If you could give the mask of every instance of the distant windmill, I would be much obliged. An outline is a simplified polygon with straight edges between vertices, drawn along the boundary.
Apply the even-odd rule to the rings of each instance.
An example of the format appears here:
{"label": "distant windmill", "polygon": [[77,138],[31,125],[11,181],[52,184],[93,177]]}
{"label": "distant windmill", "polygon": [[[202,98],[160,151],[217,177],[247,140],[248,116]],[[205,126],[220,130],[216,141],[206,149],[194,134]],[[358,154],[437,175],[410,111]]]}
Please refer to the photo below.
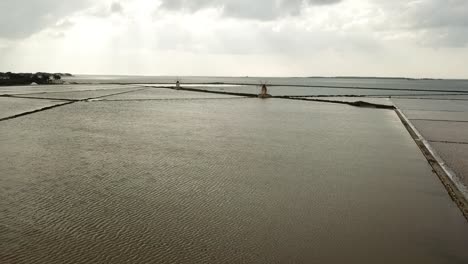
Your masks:
{"label": "distant windmill", "polygon": [[261,85],[261,90],[259,95],[258,96],[259,98],[263,98],[262,99],[271,97],[271,96],[269,93],[268,95],[267,82],[261,82],[260,87]]}
{"label": "distant windmill", "polygon": [[178,90],[180,90],[181,86],[180,88],[180,81],[178,77],[176,80],[176,82],[175,89]]}

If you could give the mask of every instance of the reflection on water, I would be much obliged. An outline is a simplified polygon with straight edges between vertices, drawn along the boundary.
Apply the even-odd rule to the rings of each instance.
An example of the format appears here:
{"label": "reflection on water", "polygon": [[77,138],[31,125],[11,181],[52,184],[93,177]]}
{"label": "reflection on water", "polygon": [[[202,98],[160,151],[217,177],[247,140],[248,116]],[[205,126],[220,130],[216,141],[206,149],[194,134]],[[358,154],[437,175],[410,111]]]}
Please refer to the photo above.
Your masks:
{"label": "reflection on water", "polygon": [[1,160],[0,197],[0,259],[2,263],[338,263],[463,263],[468,261],[468,226],[393,111],[361,109],[347,106],[272,99],[267,100],[247,99],[202,101],[109,102],[79,103],[5,122],[0,127]]}

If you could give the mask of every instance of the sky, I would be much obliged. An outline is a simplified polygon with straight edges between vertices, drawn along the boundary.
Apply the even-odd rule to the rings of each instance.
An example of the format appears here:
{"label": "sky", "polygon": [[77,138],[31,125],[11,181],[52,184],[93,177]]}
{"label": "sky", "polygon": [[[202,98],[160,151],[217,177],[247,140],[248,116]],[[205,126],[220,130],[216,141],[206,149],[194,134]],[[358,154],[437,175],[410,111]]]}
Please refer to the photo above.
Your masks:
{"label": "sky", "polygon": [[468,0],[210,0],[14,0],[0,0],[0,71],[29,72],[45,71],[84,74],[201,76],[373,76],[429,78],[468,78]]}

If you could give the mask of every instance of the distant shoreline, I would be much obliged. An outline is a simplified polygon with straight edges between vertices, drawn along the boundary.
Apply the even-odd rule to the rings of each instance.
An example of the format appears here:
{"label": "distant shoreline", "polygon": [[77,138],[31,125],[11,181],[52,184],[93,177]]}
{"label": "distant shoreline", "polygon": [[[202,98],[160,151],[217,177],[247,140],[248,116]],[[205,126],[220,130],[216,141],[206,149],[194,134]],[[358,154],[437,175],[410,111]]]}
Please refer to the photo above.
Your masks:
{"label": "distant shoreline", "polygon": [[[395,82],[406,83],[410,85],[417,83],[424,84],[424,82],[467,82],[468,79],[447,79],[425,78],[389,77],[344,76],[329,77],[323,76],[297,77],[252,77],[248,76],[238,77],[206,76],[166,76],[162,75],[158,76],[140,75],[98,75],[80,74],[60,73],[48,73],[44,72],[32,73],[13,73],[9,72],[5,73],[0,72],[0,86],[44,85],[75,84],[112,84],[116,85],[135,84],[162,84],[173,85],[176,80],[181,80],[184,84],[203,85],[249,85],[256,86],[265,81],[270,86],[312,87],[325,88],[380,89],[390,87],[373,87],[379,83],[390,83]],[[462,84],[462,90],[468,88],[468,85]],[[456,92],[461,92],[466,93],[466,91],[460,91],[456,88]],[[295,80],[303,80],[297,84]]]}
{"label": "distant shoreline", "polygon": [[270,78],[277,79],[291,78],[318,79],[371,79],[386,80],[384,79],[393,80],[432,80],[455,81],[468,81],[468,78],[445,78],[423,77],[418,78],[414,77],[396,77],[362,76],[233,76],[215,75],[211,76],[197,75],[131,75],[109,74],[84,74],[74,74],[73,78],[74,77],[125,77],[139,77],[146,78],[155,77],[180,78],[237,78],[260,79]]}

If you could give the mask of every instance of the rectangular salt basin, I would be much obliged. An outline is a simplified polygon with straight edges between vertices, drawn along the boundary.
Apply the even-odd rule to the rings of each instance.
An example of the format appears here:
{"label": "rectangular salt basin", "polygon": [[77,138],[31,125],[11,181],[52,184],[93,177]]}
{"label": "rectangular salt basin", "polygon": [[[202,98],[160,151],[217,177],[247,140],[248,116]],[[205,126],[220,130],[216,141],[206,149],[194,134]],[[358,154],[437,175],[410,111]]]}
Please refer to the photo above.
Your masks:
{"label": "rectangular salt basin", "polygon": [[422,135],[426,139],[432,141],[447,141],[468,143],[468,122],[445,122],[425,120],[412,120],[411,122]]}
{"label": "rectangular salt basin", "polygon": [[146,88],[146,89],[130,93],[123,94],[111,96],[102,99],[105,100],[152,100],[175,99],[188,99],[219,98],[237,98],[237,96],[218,94],[206,93],[187,91],[170,89],[162,88],[150,88]]}
{"label": "rectangular salt basin", "polygon": [[0,97],[0,119],[5,118],[32,111],[48,107],[65,103],[64,101],[54,100],[44,100],[30,99],[18,98],[4,97]]}
{"label": "rectangular salt basin", "polygon": [[410,110],[403,110],[404,114],[410,119],[417,119],[436,120],[457,121],[464,121],[468,122],[468,112],[458,112],[436,111],[430,111]]}
{"label": "rectangular salt basin", "polygon": [[397,97],[404,99],[404,98],[419,99],[425,99],[444,100],[459,100],[468,101],[468,94],[451,94],[441,95],[434,94],[430,95],[421,95],[407,96]]}
{"label": "rectangular salt basin", "polygon": [[451,169],[453,169],[456,174],[462,181],[467,187],[468,185],[468,144],[460,144],[446,143],[432,142],[431,144],[437,152],[447,164]]}
{"label": "rectangular salt basin", "polygon": [[460,112],[468,112],[468,101],[448,100],[421,99],[398,99],[392,98],[391,100],[400,108],[404,110],[414,110],[435,111],[439,111]]}
{"label": "rectangular salt basin", "polygon": [[[268,93],[274,96],[315,96],[324,95],[331,96],[329,95],[342,96],[348,95],[363,96],[379,96],[412,95],[423,95],[428,93],[444,95],[448,93],[440,92],[424,92],[407,90],[401,91],[378,89],[341,88],[321,87],[305,87],[283,86],[268,86]],[[239,93],[251,93],[256,94],[260,93],[261,84],[256,85],[242,86],[233,87],[227,86],[207,86],[199,85],[197,88],[204,90],[219,91]],[[186,85],[182,84],[182,88]]]}
{"label": "rectangular salt basin", "polygon": [[142,87],[138,85],[28,85],[26,86],[10,86],[0,87],[0,94],[11,94],[9,95],[16,94],[21,95],[28,94],[51,93],[69,92],[82,91],[110,90],[116,90],[128,88]]}
{"label": "rectangular salt basin", "polygon": [[351,78],[327,78],[315,77],[309,78],[299,77],[285,78],[281,77],[277,78],[267,77],[217,77],[201,76],[199,77],[191,76],[115,76],[78,75],[71,78],[64,78],[70,82],[87,83],[135,83],[156,84],[167,83],[174,84],[178,79],[182,84],[189,83],[200,83],[198,84],[209,83],[252,84],[257,84],[266,83],[272,85],[301,85],[324,86],[338,86],[355,87],[378,88],[393,88],[414,90],[421,89],[431,91],[447,91],[468,92],[468,80],[413,80],[399,79]]}
{"label": "rectangular salt basin", "polygon": [[26,98],[28,97],[35,98],[47,98],[69,100],[82,100],[87,99],[100,98],[120,94],[136,91],[146,88],[138,87],[127,87],[123,86],[122,88],[118,89],[103,89],[84,91],[60,92],[53,92],[28,94],[20,95]]}
{"label": "rectangular salt basin", "polygon": [[356,102],[361,101],[373,104],[384,105],[389,106],[393,106],[393,104],[391,100],[387,98],[381,98],[361,97],[306,97],[306,99],[319,100],[337,101],[340,102],[348,102],[352,103]]}
{"label": "rectangular salt basin", "polygon": [[[229,88],[238,87],[242,85],[224,84],[179,84],[182,85],[184,86],[182,87],[195,88],[213,87],[220,88]],[[147,87],[159,87],[157,88],[166,87],[175,87],[176,85],[177,84],[173,81],[174,82],[162,83],[142,84],[140,85]]]}
{"label": "rectangular salt basin", "polygon": [[0,140],[2,147],[0,194],[2,258],[13,263],[65,263],[69,262],[148,263],[287,263],[463,263],[468,261],[468,225],[394,112],[389,110],[363,109],[349,106],[273,99],[118,102],[82,102],[4,122],[0,127]]}

